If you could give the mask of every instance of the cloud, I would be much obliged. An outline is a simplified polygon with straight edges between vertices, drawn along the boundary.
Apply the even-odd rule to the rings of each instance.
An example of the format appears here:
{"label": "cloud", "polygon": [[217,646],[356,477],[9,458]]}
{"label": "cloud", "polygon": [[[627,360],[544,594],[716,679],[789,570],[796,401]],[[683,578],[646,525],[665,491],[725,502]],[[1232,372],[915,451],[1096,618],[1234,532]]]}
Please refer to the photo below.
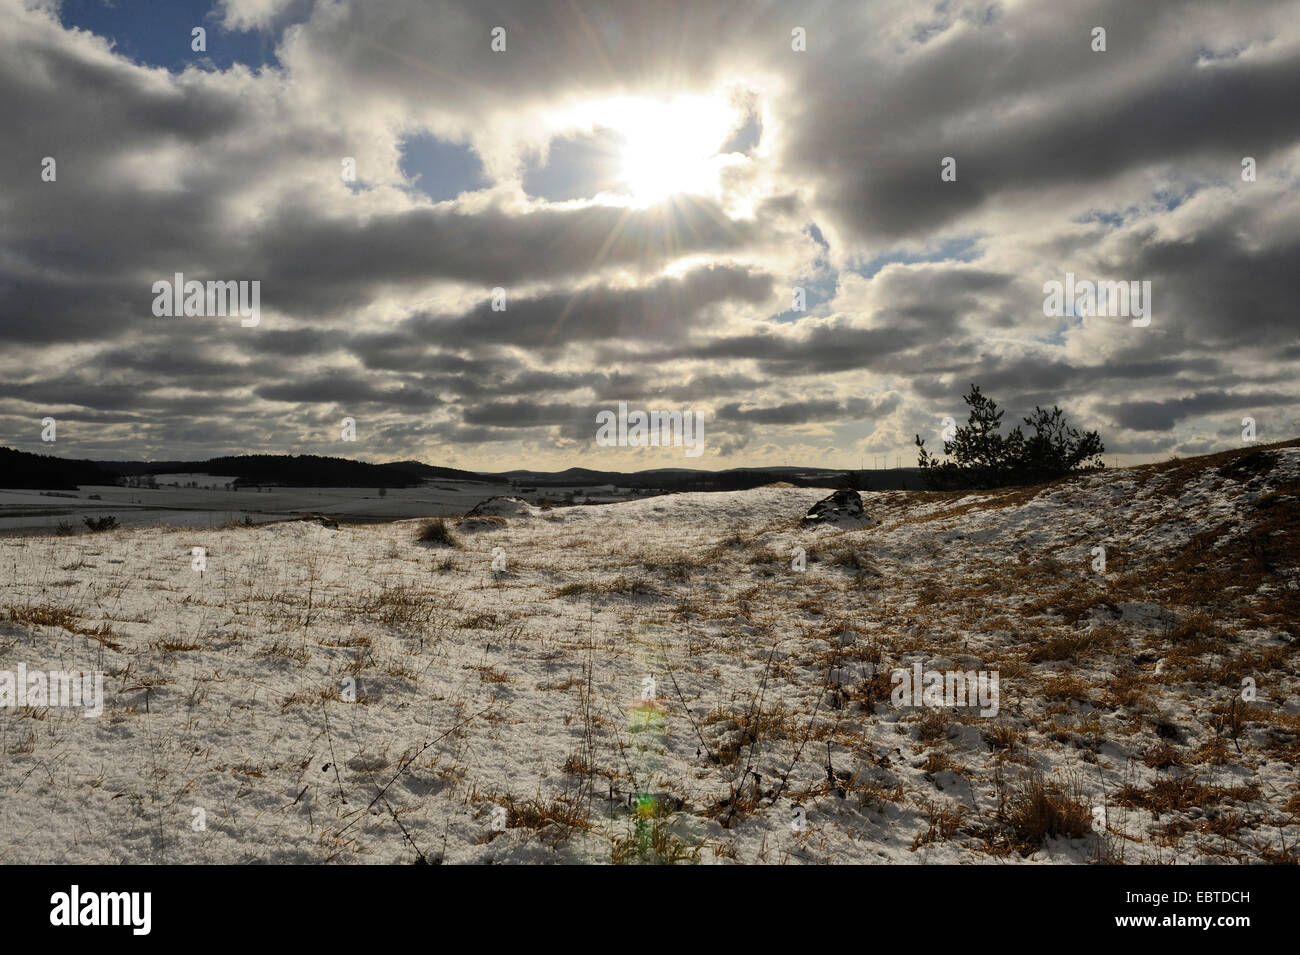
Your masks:
{"label": "cloud", "polygon": [[[960,394],[977,381],[1014,417],[1057,403],[1119,453],[1148,456],[1225,446],[1242,414],[1263,414],[1273,435],[1297,422],[1296,267],[1300,254],[1300,25],[1292,4],[1086,0],[1063,7],[1024,1],[822,4],[511,0],[485,5],[441,1],[219,0],[210,21],[274,48],[273,60],[218,66],[198,53],[179,69],[132,59],[52,5],[0,0],[0,117],[10,134],[0,172],[0,442],[42,451],[33,422],[55,411],[71,423],[60,453],[128,458],[259,451],[456,459],[464,466],[618,466],[591,443],[594,411],[619,400],[711,412],[705,464],[767,464],[791,451],[817,465],[855,466],[862,450],[911,456],[910,435],[961,409]],[[616,192],[633,119],[608,104],[678,102],[683,95],[729,105],[718,145],[731,153],[712,190],[638,208]],[[155,318],[151,283],[179,272],[188,278],[260,281],[263,316],[255,329],[221,318]],[[1044,315],[1042,285],[1069,272],[1090,279],[1151,281],[1154,305],[1149,327],[1106,316]],[[340,412],[365,422],[356,446],[335,442]],[[1107,52],[1091,51],[1092,26],[1106,26]],[[792,27],[806,29],[807,52],[790,49]],[[943,157],[956,159],[956,182],[939,178]],[[490,49],[492,28],[506,29],[506,52]],[[1242,157],[1256,160],[1257,181],[1242,180]],[[807,310],[792,308],[794,287],[806,289]],[[46,157],[56,160],[56,180],[41,177]]]}

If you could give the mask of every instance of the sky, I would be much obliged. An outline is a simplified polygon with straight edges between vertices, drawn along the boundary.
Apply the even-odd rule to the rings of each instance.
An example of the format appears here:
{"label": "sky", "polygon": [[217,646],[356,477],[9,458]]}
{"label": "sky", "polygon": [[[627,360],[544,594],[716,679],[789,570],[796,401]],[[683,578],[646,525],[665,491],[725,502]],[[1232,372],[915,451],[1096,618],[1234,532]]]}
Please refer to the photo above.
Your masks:
{"label": "sky", "polygon": [[[479,469],[913,465],[915,434],[939,446],[945,417],[965,421],[964,392],[975,382],[1017,421],[1038,405],[1063,407],[1074,425],[1102,433],[1108,463],[1125,464],[1241,447],[1248,417],[1259,442],[1300,435],[1296,298],[1300,284],[1300,2],[1105,0],[975,2],[728,0],[206,0],[0,0],[0,445],[82,459],[191,459],[238,453],[313,453]],[[597,445],[597,413],[627,408],[702,414],[705,452]],[[158,314],[156,282],[258,282],[258,316]],[[1120,313],[1116,297],[1048,312],[1046,290],[1070,274],[1078,282],[1135,282],[1149,290],[1149,322]]]}

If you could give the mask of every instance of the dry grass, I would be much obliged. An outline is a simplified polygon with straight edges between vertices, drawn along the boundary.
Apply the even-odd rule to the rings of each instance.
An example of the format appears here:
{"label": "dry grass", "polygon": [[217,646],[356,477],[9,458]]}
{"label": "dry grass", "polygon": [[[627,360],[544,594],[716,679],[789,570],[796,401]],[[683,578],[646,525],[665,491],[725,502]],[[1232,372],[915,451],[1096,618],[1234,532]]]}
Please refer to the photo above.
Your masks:
{"label": "dry grass", "polygon": [[912,842],[911,850],[916,851],[919,847],[932,843],[950,840],[960,827],[968,811],[964,806],[947,806],[934,800],[926,798],[919,802],[925,814],[927,826],[925,831],[917,833]]}
{"label": "dry grass", "polygon": [[1051,637],[1043,642],[1031,647],[1025,655],[1026,663],[1037,663],[1060,661],[1075,663],[1109,649],[1115,642],[1115,632],[1097,628],[1087,631],[1075,631]]}
{"label": "dry grass", "polygon": [[1146,809],[1157,816],[1175,812],[1180,812],[1196,807],[1206,808],[1219,805],[1226,800],[1250,801],[1259,797],[1260,791],[1258,785],[1252,783],[1231,787],[1210,786],[1200,783],[1193,774],[1188,774],[1156,779],[1146,789],[1130,784],[1121,787],[1115,795],[1117,805]]}
{"label": "dry grass", "polygon": [[[576,832],[586,832],[593,828],[587,810],[580,799],[564,794],[548,799],[538,796],[525,799],[507,793],[491,797],[495,807],[503,807],[506,811],[505,825],[507,829],[523,829],[536,832],[553,848]],[[496,830],[489,830],[480,841],[490,842],[502,833]]]}
{"label": "dry grass", "polygon": [[437,592],[400,584],[392,585],[385,583],[381,588],[363,595],[356,608],[381,623],[404,633],[423,637],[431,631],[438,631],[446,627],[450,614],[456,607],[447,603]]}
{"label": "dry grass", "polygon": [[681,841],[671,830],[667,818],[671,813],[672,806],[666,801],[647,793],[633,801],[631,829],[626,835],[613,839],[611,850],[611,860],[615,865],[633,864],[678,865],[698,863],[703,846],[690,846]]}
{"label": "dry grass", "polygon": [[437,518],[424,523],[421,527],[417,536],[417,542],[437,546],[456,548],[460,548],[461,544],[459,540],[451,530],[444,518]]}
{"label": "dry grass", "polygon": [[566,584],[552,590],[550,596],[558,598],[588,597],[655,598],[664,596],[664,592],[645,577],[634,575],[622,575],[607,581],[582,581]]}
{"label": "dry grass", "polygon": [[104,622],[96,627],[81,625],[81,614],[69,608],[40,605],[29,605],[21,606],[10,604],[6,606],[9,620],[30,627],[52,626],[77,634],[91,638],[106,648],[119,651],[122,646],[111,638],[116,636],[110,623]]}
{"label": "dry grass", "polygon": [[73,632],[78,632],[80,617],[78,613],[69,608],[49,606],[27,606],[21,607],[10,604],[6,607],[10,621],[32,627],[50,626],[57,627]]}
{"label": "dry grass", "polygon": [[1083,798],[1081,788],[1076,780],[1050,780],[1036,772],[1030,774],[1008,798],[1004,811],[1003,820],[1021,851],[1027,853],[1038,849],[1047,837],[1083,838],[1090,830],[1092,819],[1090,808]]}

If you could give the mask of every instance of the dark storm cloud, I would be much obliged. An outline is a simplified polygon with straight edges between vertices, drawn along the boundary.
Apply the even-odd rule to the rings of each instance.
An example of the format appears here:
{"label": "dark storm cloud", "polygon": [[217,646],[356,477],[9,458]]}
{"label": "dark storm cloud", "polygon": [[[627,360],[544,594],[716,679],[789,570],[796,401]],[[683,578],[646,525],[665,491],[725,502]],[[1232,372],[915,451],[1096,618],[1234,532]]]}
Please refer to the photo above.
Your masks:
{"label": "dark storm cloud", "polygon": [[894,395],[878,401],[865,399],[833,400],[814,400],[788,403],[771,407],[742,408],[739,403],[726,404],[717,410],[717,419],[727,421],[771,425],[790,425],[829,421],[851,420],[875,417],[893,410],[899,402]]}
{"label": "dark storm cloud", "polygon": [[1119,426],[1138,431],[1167,431],[1185,418],[1225,411],[1255,410],[1292,404],[1295,396],[1272,392],[1234,394],[1212,391],[1186,397],[1162,401],[1134,401],[1107,406],[1107,410]]}
{"label": "dark storm cloud", "polygon": [[[740,392],[753,393],[760,391],[768,382],[764,379],[744,374],[734,373],[732,374],[712,374],[700,375],[679,383],[670,383],[660,389],[657,393],[669,399],[683,402],[695,399],[736,394]],[[641,393],[636,390],[627,393]]]}
{"label": "dark storm cloud", "polygon": [[841,320],[815,327],[806,333],[789,334],[766,332],[745,335],[719,336],[690,349],[651,353],[648,357],[653,361],[686,356],[703,360],[729,360],[744,359],[757,361],[763,374],[777,378],[799,375],[826,374],[884,366],[895,359],[896,354],[930,340],[931,336],[923,327],[903,328],[859,328]]}
{"label": "dark storm cloud", "polygon": [[494,312],[488,300],[468,314],[453,318],[418,318],[411,323],[420,336],[432,342],[453,341],[461,345],[497,343],[524,348],[554,348],[569,344],[611,339],[659,341],[680,341],[702,326],[709,307],[728,302],[757,304],[773,298],[773,277],[746,269],[722,266],[707,266],[692,271],[679,278],[663,278],[637,288],[621,289],[605,286],[508,301],[506,309]]}
{"label": "dark storm cloud", "polygon": [[463,419],[468,425],[481,425],[502,428],[526,428],[564,423],[586,413],[584,408],[566,404],[553,404],[547,405],[521,401],[504,403],[487,403],[466,410]]}
{"label": "dark storm cloud", "polygon": [[930,366],[930,375],[921,375],[922,368],[917,368],[913,388],[919,395],[936,399],[947,399],[965,391],[971,383],[980,383],[983,389],[1003,401],[1002,396],[1023,398],[1026,394],[1053,392],[1069,394],[1094,393],[1104,390],[1108,384],[1130,390],[1133,384],[1152,380],[1178,381],[1181,376],[1189,376],[1188,380],[1204,380],[1225,372],[1223,364],[1214,358],[1179,358],[1139,360],[1102,365],[1073,365],[1065,361],[1028,357],[1005,360],[986,354],[973,354],[965,360]]}
{"label": "dark storm cloud", "polygon": [[384,283],[425,282],[440,278],[480,284],[487,290],[535,280],[557,281],[584,277],[603,268],[621,265],[653,266],[682,255],[740,249],[755,237],[753,223],[732,222],[708,202],[686,201],[640,210],[604,206],[511,213],[497,207],[469,213],[447,208],[421,208],[365,221],[321,219],[308,207],[283,208],[267,231],[255,238],[254,251],[238,274],[263,276],[268,300],[284,311],[300,313],[366,303]]}
{"label": "dark storm cloud", "polygon": [[[882,61],[833,86],[831,73],[810,74],[818,65],[809,63],[804,75],[810,85],[790,138],[790,162],[819,183],[820,203],[843,223],[861,234],[894,238],[926,235],[995,200],[1032,204],[1041,191],[1095,185],[1153,163],[1208,158],[1219,162],[1222,177],[1234,176],[1241,156],[1269,157],[1300,138],[1300,114],[1286,105],[1300,100],[1300,50],[1293,48],[1282,58],[1252,57],[1208,67],[1198,65],[1198,53],[1217,44],[1236,13],[1279,14],[1286,4],[1135,3],[1120,1],[1059,6],[1027,4],[994,12],[993,24],[984,30],[961,24],[912,53],[906,70],[891,69]],[[1097,54],[1090,49],[1090,30],[1101,23],[1107,28],[1108,51]],[[940,160],[949,155],[957,160],[957,181],[940,181]]]}
{"label": "dark storm cloud", "polygon": [[1298,330],[1296,300],[1300,292],[1300,223],[1290,222],[1291,234],[1270,236],[1270,244],[1261,244],[1257,230],[1261,223],[1249,216],[1234,216],[1192,237],[1164,240],[1157,234],[1128,248],[1124,263],[1111,263],[1114,272],[1121,268],[1152,281],[1160,320],[1182,345],[1203,348],[1257,345],[1264,341],[1289,344]]}
{"label": "dark storm cloud", "polygon": [[265,385],[254,389],[257,396],[269,401],[300,403],[306,404],[373,403],[419,408],[424,407],[431,408],[441,404],[440,397],[421,387],[406,385],[395,387],[381,387],[369,380],[360,379],[346,373],[330,373],[323,376],[290,383]]}

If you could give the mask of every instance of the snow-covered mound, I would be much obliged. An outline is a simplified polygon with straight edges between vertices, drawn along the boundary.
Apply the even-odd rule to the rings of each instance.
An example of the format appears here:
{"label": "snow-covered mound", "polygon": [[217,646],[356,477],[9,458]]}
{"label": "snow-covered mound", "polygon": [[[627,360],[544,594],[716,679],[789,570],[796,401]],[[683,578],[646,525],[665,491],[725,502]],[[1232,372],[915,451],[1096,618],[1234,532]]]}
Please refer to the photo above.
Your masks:
{"label": "snow-covered mound", "polygon": [[[926,863],[1296,861],[1300,835],[1300,557],[1300,451],[1295,442],[1001,492],[873,492],[871,532],[799,523],[826,491],[785,487],[665,496],[540,512],[523,503],[483,502],[482,529],[435,553],[415,542],[420,521],[330,529],[310,521],[209,529],[134,528],[70,537],[0,539],[0,862],[691,862]],[[19,666],[29,679],[52,670],[102,674],[101,713],[16,694]],[[973,706],[946,706],[947,680],[969,673]]]}
{"label": "snow-covered mound", "polygon": [[540,513],[540,509],[518,497],[508,496],[492,496],[477,503],[466,513],[467,517],[487,516],[508,517],[532,517]]}

